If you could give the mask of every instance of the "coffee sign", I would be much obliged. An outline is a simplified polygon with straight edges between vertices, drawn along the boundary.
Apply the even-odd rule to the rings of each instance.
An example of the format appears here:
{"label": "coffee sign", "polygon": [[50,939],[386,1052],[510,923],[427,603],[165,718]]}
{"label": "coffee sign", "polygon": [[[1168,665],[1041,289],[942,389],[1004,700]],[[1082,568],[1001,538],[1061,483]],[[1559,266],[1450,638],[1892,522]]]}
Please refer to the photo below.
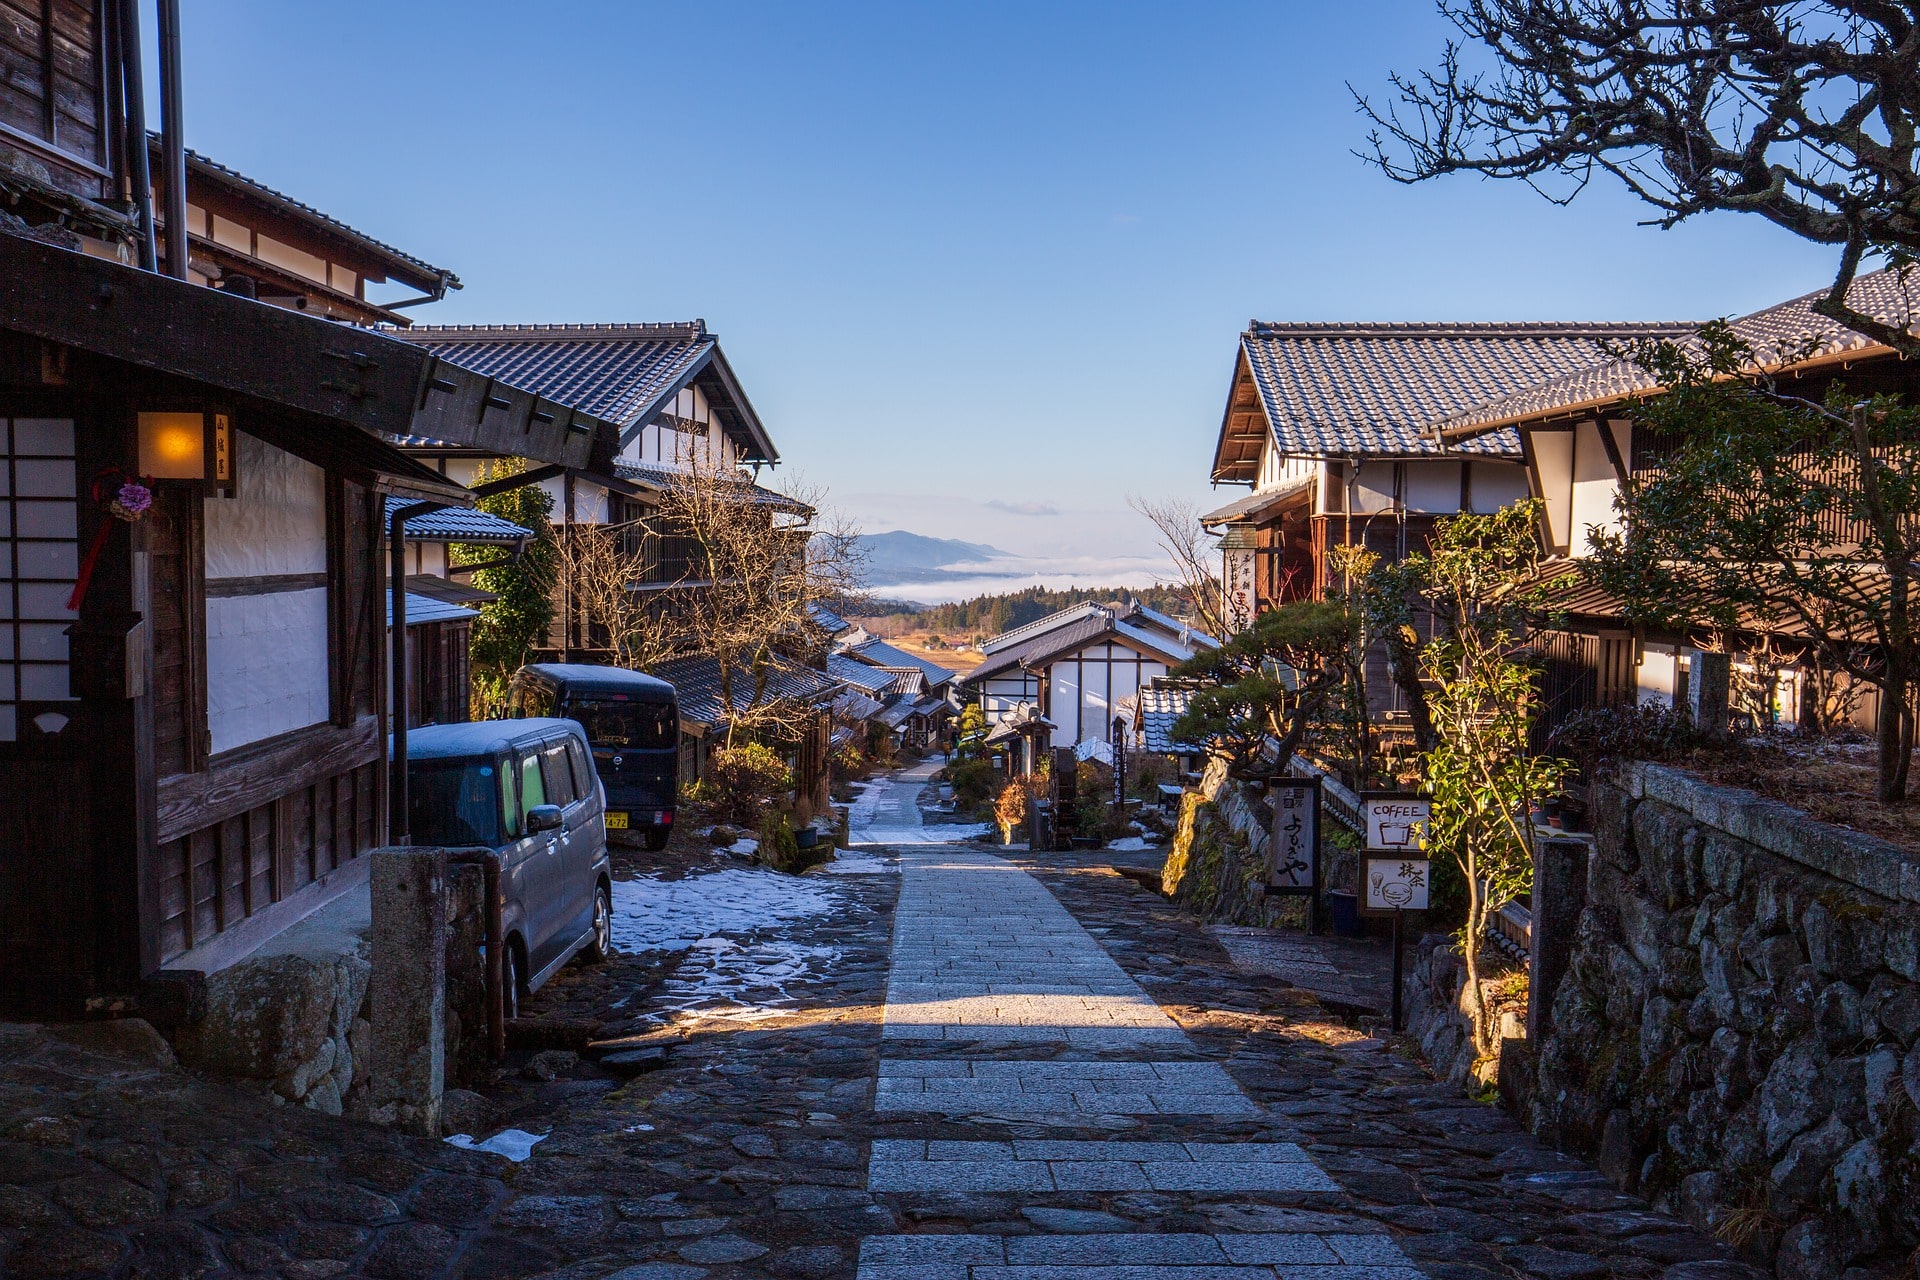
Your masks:
{"label": "coffee sign", "polygon": [[1361,798],[1367,851],[1399,853],[1415,856],[1424,856],[1431,813],[1431,801],[1424,797],[1394,793],[1364,793]]}

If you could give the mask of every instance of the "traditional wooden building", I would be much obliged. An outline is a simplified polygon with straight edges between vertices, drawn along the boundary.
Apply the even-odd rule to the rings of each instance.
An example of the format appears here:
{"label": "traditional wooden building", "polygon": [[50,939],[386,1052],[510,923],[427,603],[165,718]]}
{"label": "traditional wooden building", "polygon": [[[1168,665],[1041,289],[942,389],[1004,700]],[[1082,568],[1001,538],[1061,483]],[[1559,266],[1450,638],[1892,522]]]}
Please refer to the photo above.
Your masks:
{"label": "traditional wooden building", "polygon": [[[1426,431],[1438,448],[1469,448],[1477,441],[1512,434],[1520,445],[1531,494],[1542,501],[1541,542],[1554,558],[1542,572],[1563,577],[1591,553],[1593,531],[1619,529],[1616,498],[1630,477],[1660,467],[1659,443],[1637,434],[1624,411],[1626,404],[1660,391],[1655,377],[1635,364],[1602,355],[1575,369],[1434,419]],[[1732,641],[1736,651],[1770,633],[1791,654],[1797,645],[1791,619],[1755,620],[1753,631],[1736,637],[1712,637],[1704,632],[1638,631],[1627,625],[1618,602],[1583,583],[1556,601],[1556,616],[1568,624],[1539,631],[1534,640],[1546,661],[1546,723],[1586,707],[1672,702],[1684,695],[1692,655],[1703,645]],[[1853,392],[1920,398],[1920,372],[1898,354],[1812,311],[1822,290],[1734,319],[1731,330],[1753,347],[1761,371],[1785,377],[1795,393],[1818,401],[1837,377]],[[1855,281],[1849,304],[1886,323],[1920,329],[1910,283],[1884,270]],[[1807,688],[1805,673],[1789,655],[1773,700],[1784,721],[1797,720]],[[1856,714],[1863,725],[1875,723],[1878,703],[1870,692]]]}
{"label": "traditional wooden building", "polygon": [[1214,641],[1172,619],[1132,602],[1112,605],[1087,604],[1064,610],[993,637],[981,646],[986,659],[961,679],[962,690],[977,700],[991,726],[1013,718],[1037,714],[1051,723],[1050,747],[1071,747],[1087,741],[1110,741],[1116,718],[1125,722],[1122,730],[1130,736],[1138,692]]}
{"label": "traditional wooden building", "polygon": [[1329,589],[1328,548],[1344,544],[1364,545],[1391,561],[1425,546],[1437,521],[1461,512],[1491,512],[1528,494],[1520,442],[1511,432],[1493,431],[1443,446],[1425,428],[1436,419],[1605,358],[1602,344],[1686,331],[1684,325],[1580,323],[1254,323],[1242,333],[1209,478],[1217,485],[1247,485],[1252,492],[1202,518],[1222,534],[1223,582],[1243,596],[1229,610],[1241,626],[1255,613],[1288,599],[1320,597]]}

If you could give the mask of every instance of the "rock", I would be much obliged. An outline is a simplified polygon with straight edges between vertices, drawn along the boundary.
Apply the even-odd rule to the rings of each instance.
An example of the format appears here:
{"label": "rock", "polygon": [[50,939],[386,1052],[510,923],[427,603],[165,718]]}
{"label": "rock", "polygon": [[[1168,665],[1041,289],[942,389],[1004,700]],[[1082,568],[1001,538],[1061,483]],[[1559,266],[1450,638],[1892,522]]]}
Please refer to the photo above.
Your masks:
{"label": "rock", "polygon": [[778,1149],[772,1138],[762,1133],[755,1132],[737,1135],[731,1141],[732,1147],[741,1154],[752,1158],[767,1159],[778,1158]]}
{"label": "rock", "polygon": [[560,1049],[547,1049],[534,1054],[523,1067],[521,1073],[523,1079],[541,1082],[551,1082],[563,1073],[572,1070],[579,1060],[579,1055],[575,1051]]}
{"label": "rock", "polygon": [[649,1262],[623,1268],[605,1274],[600,1280],[698,1280],[708,1274],[707,1268],[670,1262]]}
{"label": "rock", "polygon": [[1889,1191],[1883,1162],[1877,1145],[1871,1139],[1863,1139],[1846,1150],[1834,1164],[1831,1180],[1834,1204],[1850,1219],[1864,1251],[1871,1252],[1879,1246],[1882,1233],[1882,1224]]}
{"label": "rock", "polygon": [[365,1274],[378,1280],[413,1280],[440,1271],[459,1248],[459,1239],[443,1227],[429,1223],[406,1223],[386,1230],[376,1241],[364,1264]]}
{"label": "rock", "polygon": [[156,1216],[160,1208],[159,1199],[153,1192],[128,1180],[103,1171],[99,1174],[66,1179],[53,1187],[53,1198],[64,1207],[84,1226],[105,1228],[139,1222]]}
{"label": "rock", "polygon": [[497,1226],[575,1240],[591,1239],[604,1229],[607,1203],[599,1197],[567,1195],[530,1195],[513,1200],[496,1219]]}
{"label": "rock", "polygon": [[400,1214],[397,1205],[389,1198],[351,1183],[332,1181],[324,1185],[301,1191],[295,1195],[294,1202],[308,1218],[320,1221],[368,1226],[396,1218]]}
{"label": "rock", "polygon": [[1715,1095],[1729,1108],[1738,1108],[1752,1090],[1751,1062],[1746,1039],[1730,1027],[1722,1026],[1713,1032],[1708,1045],[1709,1062]]}
{"label": "rock", "polygon": [[1785,1155],[1772,1169],[1769,1180],[1784,1196],[1801,1203],[1813,1203],[1826,1180],[1826,1175],[1840,1157],[1854,1142],[1856,1136],[1836,1117],[1829,1117],[1823,1124],[1795,1138],[1788,1147]]}
{"label": "rock", "polygon": [[1845,982],[1834,982],[1821,990],[1815,1001],[1813,1013],[1815,1027],[1829,1053],[1844,1053],[1860,1039],[1862,1022],[1860,992]]}
{"label": "rock", "polygon": [[1832,1105],[1832,1088],[1812,1047],[1805,1039],[1791,1046],[1776,1059],[1761,1087],[1759,1097],[1765,1147],[1768,1156],[1777,1156],[1793,1138],[1824,1119]]}
{"label": "rock", "polygon": [[1100,1211],[1027,1206],[1022,1209],[1023,1216],[1043,1231],[1074,1234],[1111,1232],[1124,1233],[1133,1229],[1132,1224],[1125,1219]]}
{"label": "rock", "polygon": [[873,1203],[871,1194],[860,1189],[804,1185],[778,1188],[774,1194],[776,1208],[786,1211],[805,1211],[859,1207]]}
{"label": "rock", "polygon": [[413,1217],[451,1227],[484,1226],[497,1193],[497,1185],[488,1179],[471,1175],[440,1173],[434,1175],[414,1194],[409,1207]]}
{"label": "rock", "polygon": [[49,1029],[56,1039],[83,1050],[120,1057],[140,1066],[169,1071],[178,1070],[179,1064],[172,1047],[151,1024],[139,1017],[105,1021],[64,1024]]}
{"label": "rock", "polygon": [[604,1055],[597,1060],[599,1066],[617,1075],[629,1077],[660,1069],[669,1065],[668,1052],[662,1045],[622,1050]]}
{"label": "rock", "polygon": [[489,1101],[477,1092],[463,1089],[452,1089],[445,1092],[442,1099],[442,1128],[447,1135],[463,1133],[480,1139],[492,1131],[495,1109]]}
{"label": "rock", "polygon": [[1766,981],[1778,985],[1797,969],[1808,962],[1800,942],[1790,935],[1761,938],[1750,946],[1742,946],[1742,960]]}
{"label": "rock", "polygon": [[112,1238],[89,1231],[64,1228],[32,1232],[22,1239],[7,1256],[7,1275],[13,1280],[41,1280],[46,1277],[90,1277],[111,1274],[124,1253],[123,1246]]}
{"label": "rock", "polygon": [[1504,1255],[1538,1280],[1604,1280],[1613,1273],[1607,1262],[1589,1255],[1559,1250],[1544,1246],[1528,1245],[1507,1248]]}
{"label": "rock", "polygon": [[683,1259],[696,1263],[728,1263],[748,1261],[763,1256],[769,1252],[768,1248],[735,1234],[718,1234],[704,1237],[680,1248],[678,1252]]}
{"label": "rock", "polygon": [[1828,1231],[1817,1218],[1809,1218],[1793,1225],[1782,1235],[1775,1259],[1775,1273],[1779,1280],[1831,1280],[1839,1274],[1845,1262]]}
{"label": "rock", "polygon": [[1604,1124],[1596,1163],[1600,1172],[1616,1185],[1632,1190],[1636,1181],[1640,1158],[1636,1153],[1631,1114],[1622,1107],[1608,1114]]}
{"label": "rock", "polygon": [[225,1269],[207,1237],[196,1225],[187,1223],[164,1223],[130,1235],[133,1255],[126,1272],[128,1280],[189,1280]]}
{"label": "rock", "polygon": [[1911,1044],[1920,1033],[1920,991],[1909,985],[1898,983],[1885,974],[1875,976],[1869,988],[1866,1000],[1866,1013],[1881,1030],[1891,1035],[1903,1045]]}
{"label": "rock", "polygon": [[799,1280],[822,1280],[838,1272],[845,1260],[845,1255],[840,1248],[829,1244],[789,1248],[767,1265],[767,1269],[776,1276],[795,1277]]}
{"label": "rock", "polygon": [[1772,1274],[1745,1263],[1728,1260],[1701,1260],[1683,1262],[1668,1268],[1661,1273],[1660,1280],[1773,1280]]}
{"label": "rock", "polygon": [[1680,1181],[1679,1206],[1682,1217],[1697,1230],[1707,1234],[1716,1233],[1725,1217],[1725,1181],[1720,1173],[1708,1169],[1690,1174]]}

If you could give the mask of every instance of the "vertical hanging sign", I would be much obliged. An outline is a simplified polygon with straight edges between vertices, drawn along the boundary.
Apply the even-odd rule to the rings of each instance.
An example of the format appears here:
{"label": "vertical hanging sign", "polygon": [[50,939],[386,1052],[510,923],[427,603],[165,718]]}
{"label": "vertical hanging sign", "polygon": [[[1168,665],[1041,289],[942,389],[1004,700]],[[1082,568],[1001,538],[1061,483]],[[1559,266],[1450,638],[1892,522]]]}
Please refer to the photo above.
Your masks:
{"label": "vertical hanging sign", "polygon": [[1317,887],[1321,784],[1318,778],[1275,777],[1268,782],[1268,794],[1274,813],[1267,892],[1275,894],[1313,895]]}
{"label": "vertical hanging sign", "polygon": [[1229,634],[1236,634],[1253,624],[1255,608],[1255,552],[1251,549],[1229,549],[1223,551],[1223,613]]}
{"label": "vertical hanging sign", "polygon": [[1112,720],[1110,742],[1112,754],[1113,792],[1112,802],[1116,818],[1124,818],[1126,801],[1126,721],[1123,717],[1116,717]]}

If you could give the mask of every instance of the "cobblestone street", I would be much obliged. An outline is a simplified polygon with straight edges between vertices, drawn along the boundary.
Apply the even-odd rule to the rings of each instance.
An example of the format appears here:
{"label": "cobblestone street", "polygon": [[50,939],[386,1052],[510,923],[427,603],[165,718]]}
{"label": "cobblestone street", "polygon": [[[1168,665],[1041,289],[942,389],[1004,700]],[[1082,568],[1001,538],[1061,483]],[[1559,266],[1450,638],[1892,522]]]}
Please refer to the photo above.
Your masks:
{"label": "cobblestone street", "polygon": [[[53,1032],[14,1025],[0,1039],[0,1274],[15,1276],[553,1277],[631,1280],[852,1277],[868,1280],[1215,1280],[1490,1280],[1495,1277],[1741,1280],[1762,1274],[1529,1138],[1499,1110],[1473,1102],[1326,1011],[1311,994],[1234,963],[1212,933],[1090,852],[1052,855],[929,842],[944,832],[918,824],[919,775],[870,788],[855,809],[857,849],[837,866],[796,880],[716,856],[623,881],[627,929],[687,930],[674,951],[640,951],[599,969],[575,968],[531,1002],[531,1025],[607,1027],[644,1052],[641,1073],[614,1072],[562,1048],[519,1049],[462,1104],[479,1137],[513,1126],[540,1138],[523,1163],[273,1104],[265,1091],[188,1077],[137,1023]],[[754,895],[781,905],[752,928]]]}

